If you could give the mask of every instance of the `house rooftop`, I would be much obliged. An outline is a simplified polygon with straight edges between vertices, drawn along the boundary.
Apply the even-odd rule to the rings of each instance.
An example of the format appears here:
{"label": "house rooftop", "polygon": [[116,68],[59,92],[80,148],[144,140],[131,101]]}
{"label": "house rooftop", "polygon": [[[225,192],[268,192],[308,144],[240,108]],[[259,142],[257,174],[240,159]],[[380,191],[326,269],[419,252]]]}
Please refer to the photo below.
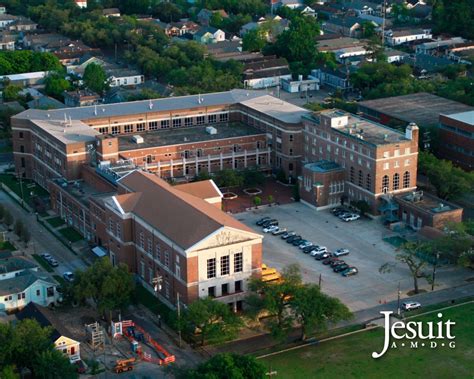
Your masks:
{"label": "house rooftop", "polygon": [[474,126],[474,110],[470,110],[472,111],[463,112],[449,115],[444,115],[447,117],[454,120],[467,124],[471,126]]}
{"label": "house rooftop", "polygon": [[[252,135],[264,134],[265,133],[251,126],[240,123],[231,123],[229,124],[216,124],[199,126],[182,128],[173,128],[141,133],[137,133],[143,138],[144,142],[139,144],[132,141],[132,136],[128,135],[118,136],[119,148],[119,152],[153,147],[157,147],[214,140],[247,136]],[[209,126],[215,127],[217,134],[209,134],[205,128]]]}
{"label": "house rooftop", "polygon": [[8,279],[0,280],[0,296],[22,293],[24,291],[34,283],[38,280],[42,280],[54,286],[57,285],[43,273],[27,270],[22,272],[18,275],[13,278]]}
{"label": "house rooftop", "polygon": [[341,38],[324,39],[318,41],[318,50],[322,52],[338,50],[338,49],[352,47],[362,47],[367,45],[367,41],[348,37],[339,37]]}
{"label": "house rooftop", "polygon": [[427,93],[421,93],[371,100],[363,101],[359,103],[359,110],[365,113],[372,115],[376,112],[381,114],[385,114],[391,117],[408,123],[413,122],[419,125],[436,125],[438,122],[439,114],[451,115],[452,114],[474,110],[474,107],[469,106],[455,101]]}
{"label": "house rooftop", "polygon": [[25,258],[13,256],[15,257],[0,259],[0,275],[8,273],[17,271],[37,268],[38,266]]}
{"label": "house rooftop", "polygon": [[309,163],[304,166],[305,168],[310,170],[314,172],[323,173],[341,170],[341,166],[335,162],[323,160],[324,161],[313,162],[315,163]]}

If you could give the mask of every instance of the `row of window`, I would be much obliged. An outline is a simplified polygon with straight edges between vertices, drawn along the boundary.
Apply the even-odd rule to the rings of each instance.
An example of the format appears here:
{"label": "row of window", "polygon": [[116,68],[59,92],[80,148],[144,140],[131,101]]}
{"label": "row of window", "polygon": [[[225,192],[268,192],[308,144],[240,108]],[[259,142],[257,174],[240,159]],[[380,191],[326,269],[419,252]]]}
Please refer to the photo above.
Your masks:
{"label": "row of window", "polygon": [[[230,255],[220,257],[220,276],[230,275]],[[217,263],[216,258],[212,258],[207,260],[207,279],[215,278],[217,274]],[[233,272],[235,273],[243,271],[243,254],[244,253],[240,252],[233,255]]]}
{"label": "row of window", "polygon": [[[168,119],[157,121],[152,121],[148,122],[148,130],[169,129],[171,124],[173,128],[179,128],[183,126],[188,127],[198,125],[210,124],[220,122],[227,122],[229,118],[228,112],[218,115],[214,114],[203,116],[180,118],[173,118],[170,124],[170,119]],[[123,132],[126,133],[141,132],[146,131],[146,123],[142,122],[140,123],[123,125]],[[110,132],[113,136],[121,133],[121,128],[118,124],[111,127]],[[109,127],[101,127],[98,129],[101,134],[109,134]]]}
{"label": "row of window", "polygon": [[[385,162],[383,165],[383,169],[386,170],[390,169],[390,164],[389,162]],[[411,160],[409,159],[405,159],[404,161],[404,165],[405,167],[410,166],[411,162]],[[393,164],[393,168],[399,168],[400,166],[399,161],[395,161]]]}
{"label": "row of window", "polygon": [[[234,282],[234,292],[240,292],[243,290],[242,281],[243,280],[239,280]],[[225,283],[221,285],[221,296],[224,296],[229,294],[229,283]],[[214,286],[210,286],[212,287],[208,287],[208,296],[211,297],[216,297],[216,287]]]}
{"label": "row of window", "polygon": [[[392,190],[395,191],[400,189],[400,175],[396,172],[393,176],[392,183]],[[384,192],[386,192],[390,190],[390,179],[388,175],[385,175],[382,179],[382,188]],[[403,188],[409,188],[410,186],[410,174],[407,170],[403,175]]]}

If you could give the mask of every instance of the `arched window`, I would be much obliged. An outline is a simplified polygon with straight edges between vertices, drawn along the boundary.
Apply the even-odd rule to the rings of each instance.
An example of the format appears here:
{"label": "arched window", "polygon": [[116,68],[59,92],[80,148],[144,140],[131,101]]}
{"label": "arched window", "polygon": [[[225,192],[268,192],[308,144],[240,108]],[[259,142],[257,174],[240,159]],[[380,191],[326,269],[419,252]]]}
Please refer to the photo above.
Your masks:
{"label": "arched window", "polygon": [[350,182],[353,183],[354,183],[354,167],[351,167],[350,170]]}
{"label": "arched window", "polygon": [[393,190],[398,190],[400,187],[400,177],[398,173],[395,173],[393,176]]}
{"label": "arched window", "polygon": [[371,190],[371,177],[370,173],[368,173],[366,179],[366,188],[367,190]]}
{"label": "arched window", "polygon": [[409,188],[410,186],[410,173],[407,171],[406,171],[403,176],[403,188]]}
{"label": "arched window", "polygon": [[382,180],[382,190],[384,193],[388,191],[389,189],[389,179],[388,175],[385,175]]}
{"label": "arched window", "polygon": [[358,182],[358,186],[361,187],[363,187],[363,174],[362,170],[359,170]]}

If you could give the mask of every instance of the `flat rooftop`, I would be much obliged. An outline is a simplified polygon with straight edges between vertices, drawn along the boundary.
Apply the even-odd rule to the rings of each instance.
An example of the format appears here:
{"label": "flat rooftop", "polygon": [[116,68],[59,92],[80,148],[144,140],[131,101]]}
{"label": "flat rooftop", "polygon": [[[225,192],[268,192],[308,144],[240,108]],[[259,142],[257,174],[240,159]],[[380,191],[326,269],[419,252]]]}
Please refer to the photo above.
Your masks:
{"label": "flat rooftop", "polygon": [[462,208],[451,203],[445,201],[432,195],[421,193],[421,197],[418,193],[410,193],[408,194],[400,195],[396,197],[398,199],[413,206],[428,212],[432,214],[437,214],[452,211]]}
{"label": "flat rooftop", "polygon": [[445,115],[451,119],[467,124],[471,126],[474,126],[474,110],[466,112],[465,112],[448,115]]}
{"label": "flat rooftop", "polygon": [[315,163],[309,163],[304,166],[305,168],[310,170],[314,172],[324,173],[327,172],[336,171],[341,169],[341,166],[335,162],[323,160],[324,161],[313,162]]}
{"label": "flat rooftop", "polygon": [[348,37],[341,37],[337,38],[322,40],[318,40],[318,50],[322,52],[337,50],[342,48],[357,47],[362,47],[367,45],[367,41]]}
{"label": "flat rooftop", "polygon": [[469,106],[458,102],[434,95],[426,93],[416,93],[407,95],[371,100],[363,101],[359,103],[359,110],[365,112],[366,109],[375,111],[406,122],[414,122],[420,125],[434,125],[438,124],[439,114],[451,115],[451,114],[470,111],[474,110],[474,107]]}
{"label": "flat rooftop", "polygon": [[[119,151],[135,150],[153,147],[158,147],[188,143],[223,139],[263,134],[265,133],[251,126],[240,123],[233,123],[229,124],[216,124],[182,128],[167,129],[133,134],[140,135],[145,142],[138,144],[132,141],[132,135],[118,136],[119,146]],[[212,126],[217,130],[217,134],[209,134],[206,130],[207,126]]]}
{"label": "flat rooftop", "polygon": [[58,185],[67,193],[73,197],[74,199],[87,206],[89,205],[88,199],[92,197],[97,198],[104,198],[116,194],[116,192],[108,192],[100,191],[96,188],[88,184],[83,181],[78,181],[71,183],[69,183],[62,179],[53,179],[52,181]]}
{"label": "flat rooftop", "polygon": [[99,132],[78,120],[65,121],[53,120],[36,120],[31,120],[34,124],[47,132],[61,142],[65,144],[69,144],[83,142],[95,141],[96,136],[100,135]]}
{"label": "flat rooftop", "polygon": [[332,109],[330,110],[325,110],[317,113],[310,118],[313,121],[320,122],[318,115],[325,116],[331,118],[347,117],[347,123],[343,123],[340,125],[332,126],[332,129],[336,130],[345,135],[359,141],[363,141],[375,145],[381,145],[399,143],[407,140],[404,134],[396,130],[372,121],[341,110]]}
{"label": "flat rooftop", "polygon": [[310,114],[310,111],[269,95],[263,95],[265,96],[256,97],[240,102],[244,105],[267,115],[277,120],[287,123],[292,123],[296,124],[300,122],[302,116]]}

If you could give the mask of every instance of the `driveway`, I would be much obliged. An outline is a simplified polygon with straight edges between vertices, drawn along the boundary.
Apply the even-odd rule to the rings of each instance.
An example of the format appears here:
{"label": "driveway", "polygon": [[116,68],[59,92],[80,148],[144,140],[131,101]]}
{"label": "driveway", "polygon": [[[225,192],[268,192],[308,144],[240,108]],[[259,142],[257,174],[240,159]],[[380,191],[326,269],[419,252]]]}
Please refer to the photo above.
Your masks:
{"label": "driveway", "polygon": [[[263,263],[280,270],[289,264],[296,263],[301,265],[303,280],[310,283],[318,283],[321,274],[322,290],[328,294],[339,298],[353,311],[370,308],[397,299],[397,288],[400,281],[402,299],[413,287],[413,281],[407,267],[395,260],[395,248],[382,240],[390,232],[375,220],[360,220],[347,223],[340,220],[328,211],[316,211],[300,203],[285,204],[234,215],[241,221],[262,234],[262,230],[254,223],[260,218],[266,216],[278,219],[281,226],[295,231],[303,237],[319,245],[326,246],[331,252],[339,248],[348,248],[351,253],[343,258],[348,264],[356,266],[359,270],[359,275],[346,278],[341,276],[292,245],[288,244],[278,236],[265,235],[263,245]],[[474,277],[472,270],[449,266],[437,268],[437,290],[466,283],[465,279]],[[378,268],[387,261],[396,264],[391,273],[380,274]],[[431,286],[423,279],[419,279],[420,288],[430,290]],[[431,272],[432,267],[429,266],[425,269]]]}

